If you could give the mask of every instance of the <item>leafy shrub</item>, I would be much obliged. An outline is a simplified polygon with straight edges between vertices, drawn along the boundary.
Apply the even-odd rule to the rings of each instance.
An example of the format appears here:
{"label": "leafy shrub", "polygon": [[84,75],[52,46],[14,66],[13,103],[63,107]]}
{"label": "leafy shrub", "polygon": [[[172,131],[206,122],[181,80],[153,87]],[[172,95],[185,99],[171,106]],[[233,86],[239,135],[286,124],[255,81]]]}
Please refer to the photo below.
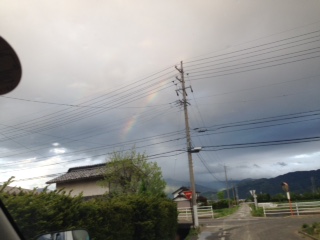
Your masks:
{"label": "leafy shrub", "polygon": [[302,226],[303,229],[308,228],[310,226],[308,224],[304,223]]}
{"label": "leafy shrub", "polygon": [[228,201],[226,200],[220,200],[218,201],[213,203],[212,206],[213,209],[219,209],[228,208],[229,206]]}
{"label": "leafy shrub", "polygon": [[198,235],[199,235],[201,231],[200,227],[196,228],[190,228],[189,234],[188,235],[186,239],[187,240],[191,240],[195,239],[194,240],[198,239]]}
{"label": "leafy shrub", "polygon": [[60,230],[73,229],[80,228],[88,230],[92,239],[97,240],[108,240],[125,239],[140,240],[147,239],[162,240],[173,239],[175,235],[177,224],[177,208],[175,203],[168,199],[148,196],[133,195],[129,196],[121,196],[112,198],[92,199],[89,201],[84,201],[81,195],[72,198],[69,193],[58,191],[37,193],[36,191],[27,193],[21,191],[20,193],[14,195],[0,192],[0,197],[17,223],[20,229],[26,238],[30,239],[42,233]]}
{"label": "leafy shrub", "polygon": [[303,224],[302,227],[302,231],[312,236],[317,238],[317,239],[319,238],[320,228],[320,223],[318,222],[314,222],[311,226],[307,224]]}
{"label": "leafy shrub", "polygon": [[251,204],[251,206],[250,206],[252,210],[251,212],[252,216],[259,217],[264,217],[264,212],[262,207],[257,207],[256,209],[255,205]]}

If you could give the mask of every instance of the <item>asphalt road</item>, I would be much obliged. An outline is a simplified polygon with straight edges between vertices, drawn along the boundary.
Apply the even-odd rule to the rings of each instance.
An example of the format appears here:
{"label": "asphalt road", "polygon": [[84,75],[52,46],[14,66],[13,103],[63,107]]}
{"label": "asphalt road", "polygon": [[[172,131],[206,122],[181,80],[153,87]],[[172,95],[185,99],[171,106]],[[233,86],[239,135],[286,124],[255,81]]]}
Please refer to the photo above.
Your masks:
{"label": "asphalt road", "polygon": [[237,213],[226,218],[220,219],[204,219],[200,220],[200,224],[204,226],[198,240],[211,240],[215,239],[220,240],[269,240],[297,240],[306,239],[306,237],[298,233],[303,223],[311,224],[314,222],[320,222],[320,215],[316,216],[304,216],[264,218],[259,218],[251,217],[250,208],[245,204],[243,204]]}

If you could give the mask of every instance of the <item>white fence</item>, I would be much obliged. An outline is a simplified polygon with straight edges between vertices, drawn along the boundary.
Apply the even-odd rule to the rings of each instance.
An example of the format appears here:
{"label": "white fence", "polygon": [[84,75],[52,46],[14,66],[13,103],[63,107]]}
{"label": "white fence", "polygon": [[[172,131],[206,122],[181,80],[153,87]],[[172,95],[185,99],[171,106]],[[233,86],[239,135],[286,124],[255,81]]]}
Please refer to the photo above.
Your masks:
{"label": "white fence", "polygon": [[[201,218],[201,217],[205,218],[213,218],[214,216],[212,206],[202,206],[197,208],[198,210],[198,217]],[[192,219],[192,208],[190,207],[185,207],[183,208],[178,208],[178,218],[181,219],[185,219],[189,220]]]}
{"label": "white fence", "polygon": [[274,204],[276,205],[271,207],[263,206],[264,215],[265,217],[270,216],[274,216],[272,217],[279,216],[286,216],[293,215],[298,216],[303,215],[320,214],[320,202],[319,201],[315,202],[295,202],[291,204],[291,209],[289,203],[281,204]]}

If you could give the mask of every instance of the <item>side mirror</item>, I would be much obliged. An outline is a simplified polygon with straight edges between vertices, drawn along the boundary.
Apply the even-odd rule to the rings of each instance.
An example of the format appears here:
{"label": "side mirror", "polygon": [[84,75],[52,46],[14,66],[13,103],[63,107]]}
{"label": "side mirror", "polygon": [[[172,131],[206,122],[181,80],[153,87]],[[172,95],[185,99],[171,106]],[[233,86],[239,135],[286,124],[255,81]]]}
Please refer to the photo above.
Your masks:
{"label": "side mirror", "polygon": [[22,74],[22,70],[21,65],[19,59],[17,55],[11,46],[0,36],[0,95],[2,95],[10,92],[14,89],[16,88],[20,81]]}
{"label": "side mirror", "polygon": [[36,240],[90,240],[89,236],[88,231],[80,229],[82,230],[77,230],[61,231],[49,233],[44,234],[37,237]]}

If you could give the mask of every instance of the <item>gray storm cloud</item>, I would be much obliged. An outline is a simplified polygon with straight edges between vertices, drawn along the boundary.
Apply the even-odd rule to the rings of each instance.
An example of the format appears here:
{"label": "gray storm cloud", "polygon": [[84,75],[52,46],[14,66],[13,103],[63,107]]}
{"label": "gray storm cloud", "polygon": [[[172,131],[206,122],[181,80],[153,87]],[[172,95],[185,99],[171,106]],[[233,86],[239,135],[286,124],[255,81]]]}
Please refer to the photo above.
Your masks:
{"label": "gray storm cloud", "polygon": [[[227,165],[233,179],[271,177],[292,171],[317,169],[318,141],[213,151],[213,146],[309,138],[319,136],[319,71],[319,1],[222,1],[163,1],[155,3],[148,1],[58,1],[52,2],[36,1],[18,2],[14,0],[0,2],[0,24],[1,34],[17,51],[23,66],[23,77],[20,85],[15,91],[0,98],[0,120],[1,136],[0,161],[2,172],[0,181],[4,181],[13,175],[20,179],[62,172],[73,166],[92,164],[104,161],[113,150],[130,149],[134,144],[138,151],[145,152],[162,167],[164,177],[188,181],[188,167],[187,162],[183,112],[175,103],[182,96],[177,96],[175,90],[179,88],[174,65],[184,62],[187,86],[192,85],[194,92],[188,92],[191,133],[193,146],[208,146],[198,155],[194,155],[195,178],[200,181],[215,181],[212,175],[222,180],[224,176],[223,165]],[[46,179],[22,182],[27,186],[43,186]],[[200,133],[195,129],[201,129],[205,130]]]}

